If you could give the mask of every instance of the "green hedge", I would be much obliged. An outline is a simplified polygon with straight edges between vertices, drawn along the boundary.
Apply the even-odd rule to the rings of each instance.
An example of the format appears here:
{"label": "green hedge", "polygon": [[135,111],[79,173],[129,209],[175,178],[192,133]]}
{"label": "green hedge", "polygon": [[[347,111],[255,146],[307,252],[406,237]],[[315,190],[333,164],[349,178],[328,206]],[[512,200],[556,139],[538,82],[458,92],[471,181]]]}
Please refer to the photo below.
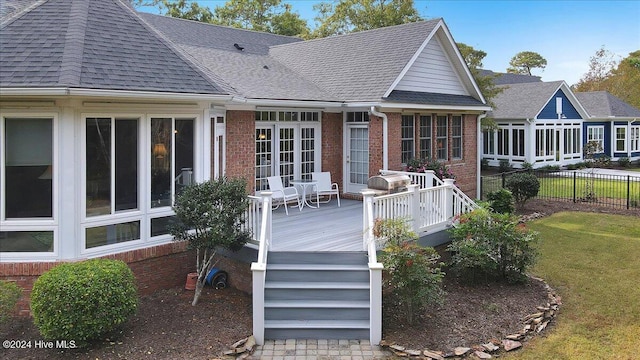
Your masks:
{"label": "green hedge", "polygon": [[0,281],[0,323],[5,322],[11,315],[15,308],[17,302],[21,296],[22,290],[15,282],[9,281]]}
{"label": "green hedge", "polygon": [[136,311],[138,301],[134,275],[128,266],[122,261],[103,259],[94,259],[81,262],[61,264],[40,276],[34,284],[31,296],[31,308],[35,323],[45,339],[72,340],[80,347],[89,341],[111,331],[124,322]]}

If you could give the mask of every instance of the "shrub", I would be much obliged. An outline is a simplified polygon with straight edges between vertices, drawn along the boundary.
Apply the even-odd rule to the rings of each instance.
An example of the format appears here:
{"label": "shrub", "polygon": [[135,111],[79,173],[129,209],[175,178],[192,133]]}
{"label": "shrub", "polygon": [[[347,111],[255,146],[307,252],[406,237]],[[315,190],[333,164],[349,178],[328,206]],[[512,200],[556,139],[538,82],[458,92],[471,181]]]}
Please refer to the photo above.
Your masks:
{"label": "shrub", "polygon": [[607,155],[600,155],[602,156],[597,156],[594,160],[594,166],[600,168],[607,168],[611,167],[611,157]]}
{"label": "shrub", "polygon": [[619,166],[627,168],[631,166],[631,163],[630,158],[626,157],[622,157],[618,160],[618,164]]}
{"label": "shrub", "polygon": [[61,264],[42,274],[34,284],[31,295],[31,308],[35,324],[45,339],[74,341],[76,346],[84,346],[87,342],[113,330],[135,313],[137,306],[137,292],[134,275],[128,266],[122,261],[106,259],[94,259],[81,262]]}
{"label": "shrub", "polygon": [[503,173],[505,172],[509,172],[513,170],[513,168],[511,164],[508,159],[503,159],[499,160],[499,172]]}
{"label": "shrub", "polygon": [[451,171],[445,164],[435,159],[426,160],[413,158],[414,159],[409,160],[407,164],[406,170],[409,172],[425,173],[428,169],[434,171],[435,175],[441,180],[447,178],[451,179],[455,179],[455,175]]}
{"label": "shrub", "polygon": [[552,172],[561,170],[559,165],[546,165],[544,166],[539,168],[539,170],[544,171]]}
{"label": "shrub", "polygon": [[5,322],[12,314],[19,299],[22,293],[22,289],[14,282],[10,281],[0,281],[0,324]]}
{"label": "shrub", "polygon": [[452,242],[446,249],[452,253],[450,266],[454,272],[458,274],[464,279],[475,282],[481,279],[500,279],[510,282],[519,282],[526,279],[526,272],[535,262],[537,255],[535,245],[538,240],[538,234],[527,230],[524,224],[519,224],[517,217],[512,215],[491,213],[488,209],[481,208],[461,216],[459,224],[450,230]]}
{"label": "shrub", "polygon": [[505,187],[510,190],[517,206],[521,207],[530,199],[538,195],[540,184],[538,179],[533,173],[517,173],[508,177],[505,183]]}
{"label": "shrub", "polygon": [[501,189],[496,191],[488,193],[487,198],[490,207],[493,212],[504,214],[508,214],[513,213],[514,209],[514,199],[512,194],[509,190],[505,189]]}
{"label": "shrub", "polygon": [[526,161],[525,160],[522,164],[522,169],[529,171],[533,170],[533,164]]}
{"label": "shrub", "polygon": [[481,170],[488,170],[489,168],[489,159],[487,158],[482,158],[481,161]]}
{"label": "shrub", "polygon": [[413,324],[415,312],[422,309],[431,304],[441,304],[444,296],[441,284],[444,273],[440,268],[444,265],[438,262],[440,257],[433,247],[422,247],[416,243],[417,235],[409,230],[404,220],[400,219],[390,219],[386,220],[377,220],[374,229],[374,235],[379,238],[384,238],[385,246],[381,254],[381,260],[385,266],[385,270],[388,275],[388,286],[404,309],[407,322]]}

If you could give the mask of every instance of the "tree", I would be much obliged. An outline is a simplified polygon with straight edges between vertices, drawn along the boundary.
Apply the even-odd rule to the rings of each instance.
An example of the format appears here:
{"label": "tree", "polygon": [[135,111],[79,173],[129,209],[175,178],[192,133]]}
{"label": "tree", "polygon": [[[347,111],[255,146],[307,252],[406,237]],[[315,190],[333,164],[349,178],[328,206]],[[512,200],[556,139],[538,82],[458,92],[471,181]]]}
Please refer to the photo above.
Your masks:
{"label": "tree", "polygon": [[539,54],[535,52],[529,51],[518,52],[509,62],[510,67],[506,69],[508,73],[514,73],[519,74],[532,75],[531,70],[534,68],[539,68],[544,69],[547,64],[547,60]]}
{"label": "tree", "polygon": [[246,182],[242,179],[231,179],[222,178],[217,180],[212,180],[186,187],[181,194],[177,196],[173,208],[177,218],[170,226],[170,232],[174,237],[176,241],[187,241],[190,249],[196,249],[196,269],[198,276],[194,297],[192,305],[196,305],[201,293],[208,273],[215,265],[213,260],[219,248],[238,250],[250,239],[250,234],[240,228],[244,222],[244,214],[248,206],[248,199],[246,193]]}
{"label": "tree", "polygon": [[293,12],[290,4],[282,4],[282,0],[229,0],[222,6],[217,6],[214,11],[214,17],[213,22],[217,24],[258,31],[269,32],[282,35],[297,36],[306,36],[309,32],[308,26],[306,21],[302,19],[298,13]]}
{"label": "tree", "polygon": [[[482,60],[486,57],[487,53],[481,50],[477,50],[470,46],[463,43],[457,43],[458,48],[470,71],[480,91],[487,102],[487,104],[493,108],[497,108],[493,100],[493,99],[504,90],[504,88],[496,87],[494,83],[495,76],[491,75],[482,76],[481,71],[483,64]],[[489,118],[482,118],[482,125],[485,130],[497,129],[497,125],[493,119]]]}
{"label": "tree", "polygon": [[611,72],[617,63],[612,52],[606,50],[603,45],[589,60],[589,69],[573,87],[576,92],[584,92],[604,90],[605,85],[604,82],[611,74]]}
{"label": "tree", "polygon": [[314,10],[320,14],[315,19],[317,24],[317,28],[310,36],[316,38],[343,34],[419,21],[423,19],[415,8],[413,0],[338,0],[331,3],[325,2],[314,5]]}

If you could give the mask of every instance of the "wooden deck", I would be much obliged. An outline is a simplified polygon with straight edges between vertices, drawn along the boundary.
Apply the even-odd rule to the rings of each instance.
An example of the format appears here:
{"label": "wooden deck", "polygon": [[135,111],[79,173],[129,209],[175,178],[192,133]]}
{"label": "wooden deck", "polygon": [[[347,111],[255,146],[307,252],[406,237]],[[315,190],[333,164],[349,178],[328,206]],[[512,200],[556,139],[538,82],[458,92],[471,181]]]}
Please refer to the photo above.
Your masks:
{"label": "wooden deck", "polygon": [[272,242],[271,251],[363,251],[362,241],[363,237],[363,222],[362,218],[363,206],[362,201],[341,199],[341,207],[337,207],[337,202],[334,197],[329,203],[322,203],[319,208],[310,208],[306,206],[301,211],[297,208],[289,208],[289,215],[287,216],[282,206],[273,211],[272,226]]}

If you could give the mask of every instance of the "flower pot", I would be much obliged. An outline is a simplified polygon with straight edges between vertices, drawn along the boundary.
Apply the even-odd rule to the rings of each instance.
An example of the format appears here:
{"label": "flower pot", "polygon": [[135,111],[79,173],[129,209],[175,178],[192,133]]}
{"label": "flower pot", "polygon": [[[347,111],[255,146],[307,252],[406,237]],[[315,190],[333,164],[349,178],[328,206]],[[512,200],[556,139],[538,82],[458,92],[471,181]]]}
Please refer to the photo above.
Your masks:
{"label": "flower pot", "polygon": [[196,272],[187,274],[186,282],[185,287],[186,290],[195,290],[198,279],[198,273],[194,273]]}

